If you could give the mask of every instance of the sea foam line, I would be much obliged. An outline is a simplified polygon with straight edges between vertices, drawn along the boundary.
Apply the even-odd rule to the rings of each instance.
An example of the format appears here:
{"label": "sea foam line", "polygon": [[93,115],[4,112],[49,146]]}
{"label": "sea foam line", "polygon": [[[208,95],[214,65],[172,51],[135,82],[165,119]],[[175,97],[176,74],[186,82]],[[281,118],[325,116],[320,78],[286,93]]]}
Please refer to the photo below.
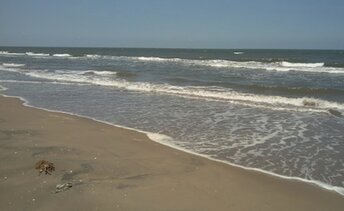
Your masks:
{"label": "sea foam line", "polygon": [[[188,65],[207,66],[217,68],[226,68],[231,70],[236,69],[254,69],[272,71],[279,71],[284,72],[293,71],[310,72],[323,73],[340,74],[344,74],[344,68],[340,67],[326,67],[324,62],[312,63],[294,63],[286,61],[276,62],[247,61],[238,61],[214,59],[205,60],[189,59],[164,57],[124,56],[99,55],[97,54],[87,54],[83,56],[79,56],[75,57],[70,54],[64,53],[58,53],[51,56],[49,54],[28,52],[24,53],[11,53],[7,51],[0,51],[0,55],[11,56],[30,56],[33,58],[42,58],[40,59],[48,58],[81,59],[96,59],[119,60],[142,62],[161,62],[176,63],[184,65]],[[239,55],[245,52],[232,52],[236,55]]]}
{"label": "sea foam line", "polygon": [[[41,107],[30,105],[30,102],[26,99],[20,96],[14,96],[6,95],[1,93],[2,96],[7,97],[12,97],[20,99],[23,103],[24,106],[42,110],[50,112],[53,112],[70,115],[82,118],[89,119],[101,123],[112,126],[137,132],[145,134],[150,140],[155,142],[177,150],[198,156],[210,160],[217,162],[223,163],[229,165],[233,167],[240,168],[245,170],[252,171],[274,176],[283,179],[295,181],[304,182],[308,184],[314,185],[323,189],[335,192],[344,197],[344,187],[335,186],[324,183],[320,181],[314,180],[310,180],[298,177],[294,177],[282,175],[272,172],[257,168],[247,167],[229,162],[230,161],[225,161],[213,158],[207,155],[200,154],[180,147],[172,143],[173,138],[163,134],[150,132],[133,128],[128,127],[97,119],[92,117],[78,114],[75,113],[49,109]],[[7,88],[0,85],[0,87]]]}
{"label": "sea foam line", "polygon": [[[118,56],[94,55],[87,55],[86,58],[99,59],[118,60],[144,62],[172,63],[176,63],[184,65],[199,66],[207,66],[217,68],[228,68],[233,70],[233,68],[240,69],[254,69],[272,71],[279,71],[283,72],[292,71],[312,72],[323,73],[340,73],[344,74],[344,68],[336,67],[326,67],[324,63],[294,63],[285,61],[279,62],[271,62],[249,61],[243,61],[221,60],[217,59],[209,60],[186,59],[178,58],[149,57],[140,57]],[[237,55],[241,53],[236,51]]]}
{"label": "sea foam line", "polygon": [[0,83],[14,83],[31,84],[48,84],[65,85],[74,85],[85,86],[90,84],[80,83],[77,84],[73,83],[66,82],[50,81],[31,81],[15,80],[0,80]]}
{"label": "sea foam line", "polygon": [[35,56],[42,57],[46,57],[50,56],[50,54],[42,53],[27,52],[25,54],[28,56],[32,56],[37,57]]}
{"label": "sea foam line", "polygon": [[[176,86],[168,84],[156,84],[144,82],[131,82],[111,76],[117,74],[114,72],[106,71],[104,72],[93,74],[98,71],[64,71],[56,70],[55,72],[39,71],[29,71],[20,69],[6,68],[2,70],[9,71],[18,72],[26,75],[32,77],[56,81],[80,83],[85,83],[103,86],[113,87],[125,90],[161,94],[166,94],[184,97],[216,101],[221,101],[256,107],[278,110],[304,111],[321,112],[328,112],[327,109],[335,109],[344,110],[344,105],[339,103],[313,98],[304,97],[300,98],[291,98],[279,96],[258,95],[254,94],[237,92],[228,88],[220,87],[187,86]],[[86,73],[92,73],[91,75]]]}
{"label": "sea foam line", "polygon": [[6,51],[0,51],[0,55],[7,56],[21,56],[26,54],[24,53],[14,53]]}
{"label": "sea foam line", "polygon": [[10,63],[3,63],[1,64],[5,67],[23,67],[26,65],[24,64]]}
{"label": "sea foam line", "polygon": [[155,84],[144,82],[129,82],[122,79],[112,78],[103,78],[83,76],[71,74],[56,75],[53,73],[35,73],[31,72],[26,75],[41,78],[55,80],[76,82],[83,83],[88,83],[97,85],[114,87],[134,91],[155,93],[170,94],[180,96],[180,95],[185,96],[196,97],[205,99],[216,100],[234,101],[246,103],[261,103],[267,105],[272,105],[276,106],[287,105],[310,109],[332,109],[334,108],[344,110],[344,105],[334,102],[312,98],[302,97],[304,98],[291,98],[279,96],[273,96],[257,95],[237,92],[227,88],[217,87],[212,87],[212,90],[209,90],[209,87],[193,86],[175,86],[167,84]]}
{"label": "sea foam line", "polygon": [[282,63],[281,61],[281,66],[286,67],[310,67],[308,68],[323,67],[324,65],[324,63],[292,63],[284,61]]}
{"label": "sea foam line", "polygon": [[71,55],[69,54],[54,54],[51,56],[58,57],[71,57]]}
{"label": "sea foam line", "polygon": [[[112,80],[92,79],[79,77],[69,76],[56,76],[53,75],[44,77],[44,78],[48,79],[57,80],[63,80],[75,82],[88,83],[98,85],[114,87],[120,88],[133,91],[161,93],[188,96],[210,99],[229,100],[258,103],[271,104],[277,105],[278,104],[291,105],[300,107],[304,107],[304,102],[310,102],[310,104],[314,104],[314,106],[310,106],[307,108],[338,108],[344,110],[344,106],[337,103],[323,100],[308,98],[291,98],[276,96],[269,96],[246,94],[241,93],[230,90],[221,90],[221,92],[216,92],[205,90],[209,87],[185,87],[175,86],[164,84],[154,84],[139,82],[129,82],[122,80]],[[34,73],[28,73],[28,75],[36,77],[37,75]]]}

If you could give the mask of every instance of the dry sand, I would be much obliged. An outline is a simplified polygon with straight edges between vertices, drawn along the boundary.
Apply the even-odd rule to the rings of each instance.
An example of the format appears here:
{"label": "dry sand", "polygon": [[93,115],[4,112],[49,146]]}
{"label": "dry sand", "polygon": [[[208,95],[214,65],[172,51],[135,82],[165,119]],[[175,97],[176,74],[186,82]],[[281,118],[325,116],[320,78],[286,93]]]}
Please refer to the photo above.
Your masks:
{"label": "dry sand", "polygon": [[[88,119],[55,112],[49,112],[23,106],[21,100],[14,98],[0,97],[0,210],[4,211],[11,210],[40,210],[44,211],[55,210],[142,210],[152,211],[157,210],[259,210],[266,211],[298,210],[325,211],[344,210],[344,197],[337,194],[306,183],[282,179],[254,171],[250,171],[220,163],[173,149],[149,140],[144,134],[129,130],[118,128]],[[35,163],[42,158],[55,163],[56,171],[51,175],[38,175],[38,171],[34,169]],[[55,185],[67,182],[73,183],[73,187],[65,192],[55,193]]]}

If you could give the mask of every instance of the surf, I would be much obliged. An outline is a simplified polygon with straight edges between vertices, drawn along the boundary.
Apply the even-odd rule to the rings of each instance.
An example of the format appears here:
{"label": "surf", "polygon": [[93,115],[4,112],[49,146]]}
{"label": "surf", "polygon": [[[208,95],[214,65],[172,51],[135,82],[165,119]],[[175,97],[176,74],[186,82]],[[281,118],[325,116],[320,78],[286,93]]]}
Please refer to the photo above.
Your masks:
{"label": "surf", "polygon": [[93,85],[97,85],[111,87],[133,91],[161,94],[169,94],[184,97],[205,99],[206,100],[214,100],[225,101],[233,103],[241,103],[246,105],[270,108],[273,109],[287,109],[327,112],[328,109],[343,110],[344,112],[344,105],[340,103],[330,101],[307,97],[294,98],[279,96],[260,95],[235,91],[229,88],[213,86],[177,86],[164,83],[164,84],[144,82],[131,82],[116,77],[116,72],[108,71],[94,71],[90,70],[80,71],[65,70],[45,71],[40,70],[32,71],[34,70],[13,69],[9,68],[8,71],[15,71],[32,77],[58,81],[81,83],[87,83]]}

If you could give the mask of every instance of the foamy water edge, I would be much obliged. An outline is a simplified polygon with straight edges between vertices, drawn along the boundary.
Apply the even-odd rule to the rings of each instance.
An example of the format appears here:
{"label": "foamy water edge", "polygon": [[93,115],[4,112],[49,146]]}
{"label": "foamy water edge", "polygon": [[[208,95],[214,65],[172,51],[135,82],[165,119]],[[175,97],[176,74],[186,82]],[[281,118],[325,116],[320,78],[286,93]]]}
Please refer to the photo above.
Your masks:
{"label": "foamy water edge", "polygon": [[[187,153],[191,154],[208,159],[213,161],[218,162],[229,165],[235,167],[251,171],[253,171],[277,177],[283,179],[296,181],[303,182],[316,186],[329,191],[335,192],[344,197],[344,187],[334,186],[325,183],[320,181],[314,180],[309,180],[302,178],[298,177],[294,177],[282,175],[272,172],[257,168],[247,167],[229,162],[230,161],[225,161],[213,158],[209,156],[197,153],[180,147],[172,143],[173,138],[163,134],[150,132],[145,131],[120,125],[115,124],[105,121],[96,119],[92,117],[81,115],[75,113],[49,109],[41,107],[30,105],[30,102],[26,99],[20,96],[7,95],[0,92],[0,95],[6,97],[10,97],[19,99],[23,102],[22,105],[31,108],[39,109],[44,111],[53,112],[70,115],[95,121],[101,123],[120,128],[129,130],[134,131],[145,134],[150,140],[168,147]],[[0,84],[0,91],[4,91],[8,89]]]}

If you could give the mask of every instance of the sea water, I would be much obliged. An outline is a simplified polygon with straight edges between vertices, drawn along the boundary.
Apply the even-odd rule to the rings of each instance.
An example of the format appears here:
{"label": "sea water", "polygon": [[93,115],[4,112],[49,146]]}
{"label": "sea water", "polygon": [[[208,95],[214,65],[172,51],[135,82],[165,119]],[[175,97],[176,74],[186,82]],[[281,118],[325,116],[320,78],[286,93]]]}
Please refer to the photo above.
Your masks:
{"label": "sea water", "polygon": [[33,106],[78,114],[114,124],[168,136],[163,143],[191,152],[222,161],[287,177],[299,178],[341,191],[344,186],[344,51],[312,50],[258,50],[160,49],[88,48],[4,48],[0,49],[0,85],[7,88],[1,93],[25,98]]}

